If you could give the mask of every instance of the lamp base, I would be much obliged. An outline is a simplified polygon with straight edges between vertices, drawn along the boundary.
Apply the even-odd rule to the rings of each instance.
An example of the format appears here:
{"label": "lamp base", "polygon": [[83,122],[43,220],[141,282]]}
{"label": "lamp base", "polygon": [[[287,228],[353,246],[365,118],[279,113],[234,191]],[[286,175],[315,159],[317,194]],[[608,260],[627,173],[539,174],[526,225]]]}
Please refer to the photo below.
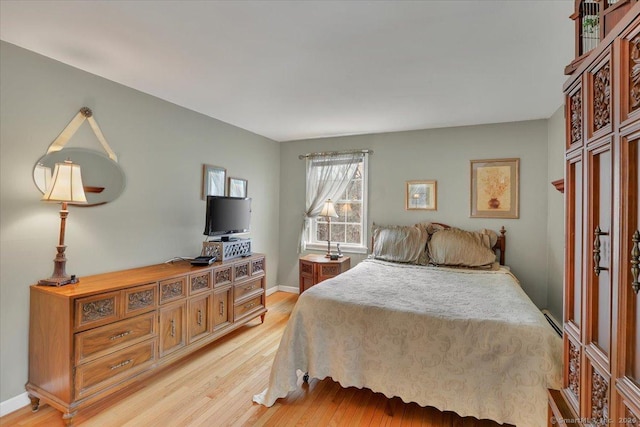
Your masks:
{"label": "lamp base", "polygon": [[52,276],[46,279],[39,280],[38,284],[48,286],[61,286],[69,284],[74,284],[79,282],[79,279],[74,275],[66,275],[66,262],[65,251],[66,247],[63,243],[64,226],[61,226],[61,233],[60,244],[56,246],[57,252],[56,258],[54,260],[54,270]]}
{"label": "lamp base", "polygon": [[72,276],[52,277],[45,279],[39,280],[38,283],[40,285],[51,286],[55,286],[60,287],[69,284],[75,284],[79,282],[79,278],[74,275],[70,275]]}

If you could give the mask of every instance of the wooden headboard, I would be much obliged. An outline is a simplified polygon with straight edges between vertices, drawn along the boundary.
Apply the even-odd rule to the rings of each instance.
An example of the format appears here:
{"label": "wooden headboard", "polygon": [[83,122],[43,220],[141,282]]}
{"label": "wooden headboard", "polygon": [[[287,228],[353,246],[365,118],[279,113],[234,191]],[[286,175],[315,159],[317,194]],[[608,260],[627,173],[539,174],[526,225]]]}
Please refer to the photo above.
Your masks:
{"label": "wooden headboard", "polygon": [[[499,231],[499,234],[496,243],[492,249],[496,254],[496,256],[499,261],[500,265],[505,265],[506,238],[506,230],[504,226],[502,226]],[[432,224],[446,228],[451,228],[451,226],[442,223],[432,222]],[[372,235],[371,240],[371,245],[372,251],[374,246],[374,240]]]}

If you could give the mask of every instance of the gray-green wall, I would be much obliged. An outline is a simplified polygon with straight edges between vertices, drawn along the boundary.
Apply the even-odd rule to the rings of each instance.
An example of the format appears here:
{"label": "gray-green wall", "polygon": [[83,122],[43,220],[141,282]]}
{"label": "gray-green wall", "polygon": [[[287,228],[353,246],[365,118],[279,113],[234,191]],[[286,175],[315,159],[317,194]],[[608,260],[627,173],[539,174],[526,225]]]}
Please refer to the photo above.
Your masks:
{"label": "gray-green wall", "polygon": [[[549,135],[555,137],[557,130],[549,130],[549,125],[562,128],[562,120],[537,120],[522,122],[331,138],[281,143],[281,160],[280,263],[278,283],[284,286],[297,286],[297,241],[304,209],[305,191],[304,178],[305,162],[297,158],[299,154],[319,151],[368,148],[374,151],[369,163],[369,227],[373,221],[380,224],[411,224],[423,221],[435,221],[470,229],[490,228],[496,230],[504,225],[507,230],[506,262],[520,280],[524,289],[538,307],[546,308],[550,299],[555,303],[562,298],[560,277],[559,295],[548,298],[548,282],[557,278],[550,278],[547,236],[547,226],[549,219],[562,204],[560,194],[550,194],[547,164],[549,160]],[[520,158],[520,219],[469,218],[470,159]],[[405,211],[404,187],[407,180],[437,180],[437,211]],[[553,161],[562,163],[562,153]],[[353,256],[357,263],[364,256]],[[548,204],[553,203],[553,213]]]}
{"label": "gray-green wall", "polygon": [[[206,163],[226,167],[229,175],[249,179],[249,196],[253,197],[252,236],[254,250],[267,254],[268,268],[267,286],[274,286],[278,268],[279,143],[38,55],[2,41],[0,50],[0,402],[22,394],[27,380],[29,300],[29,285],[52,274],[59,227],[59,205],[42,203],[32,178],[32,167],[82,106],[90,107],[107,140],[117,155],[126,175],[126,188],[119,199],[104,206],[86,208],[70,207],[66,233],[67,273],[83,276],[162,262],[176,256],[197,256],[202,248],[205,206],[201,198],[202,164]],[[85,122],[69,145],[81,145],[103,150]]]}
{"label": "gray-green wall", "polygon": [[[563,299],[564,243],[564,195],[550,184],[547,188],[548,194],[548,208],[547,229],[548,263],[547,276],[548,296],[547,307],[558,322],[562,322]],[[564,106],[560,106],[548,121],[548,174],[547,179],[549,183],[564,177],[564,155],[565,149]]]}

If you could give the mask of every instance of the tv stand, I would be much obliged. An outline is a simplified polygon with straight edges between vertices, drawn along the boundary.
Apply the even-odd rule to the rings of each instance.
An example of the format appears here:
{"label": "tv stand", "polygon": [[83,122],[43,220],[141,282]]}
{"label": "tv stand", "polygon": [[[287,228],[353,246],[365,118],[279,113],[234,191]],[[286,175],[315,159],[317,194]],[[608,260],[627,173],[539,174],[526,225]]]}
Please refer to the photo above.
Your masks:
{"label": "tv stand", "polygon": [[[201,256],[215,256],[220,261],[225,261],[236,258],[248,256],[252,254],[251,239],[231,238],[227,238],[230,240],[204,241]],[[223,239],[227,236],[221,238]]]}

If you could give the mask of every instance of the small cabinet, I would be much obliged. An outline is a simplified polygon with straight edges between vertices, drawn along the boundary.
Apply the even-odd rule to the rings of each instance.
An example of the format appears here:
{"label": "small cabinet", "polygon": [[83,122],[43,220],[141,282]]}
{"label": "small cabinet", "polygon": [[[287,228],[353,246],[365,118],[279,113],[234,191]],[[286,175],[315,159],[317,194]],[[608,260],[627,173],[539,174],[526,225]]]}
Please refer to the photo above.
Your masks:
{"label": "small cabinet", "polygon": [[304,256],[299,259],[299,287],[300,294],[311,287],[327,279],[337,276],[350,268],[350,257],[343,257],[336,260],[331,260],[323,255],[310,254]]}
{"label": "small cabinet", "polygon": [[213,298],[211,294],[204,294],[190,299],[188,305],[188,342],[191,343],[207,336],[211,329],[210,321],[211,317],[212,298]]}
{"label": "small cabinet", "polygon": [[159,356],[162,357],[185,346],[186,344],[186,332],[185,328],[186,314],[186,301],[180,302],[168,305],[160,309],[160,341]]}
{"label": "small cabinet", "polygon": [[230,308],[233,304],[232,286],[227,286],[227,287],[217,289],[214,291],[213,308],[213,330],[217,331],[222,329],[229,325],[233,322],[232,311]]}

